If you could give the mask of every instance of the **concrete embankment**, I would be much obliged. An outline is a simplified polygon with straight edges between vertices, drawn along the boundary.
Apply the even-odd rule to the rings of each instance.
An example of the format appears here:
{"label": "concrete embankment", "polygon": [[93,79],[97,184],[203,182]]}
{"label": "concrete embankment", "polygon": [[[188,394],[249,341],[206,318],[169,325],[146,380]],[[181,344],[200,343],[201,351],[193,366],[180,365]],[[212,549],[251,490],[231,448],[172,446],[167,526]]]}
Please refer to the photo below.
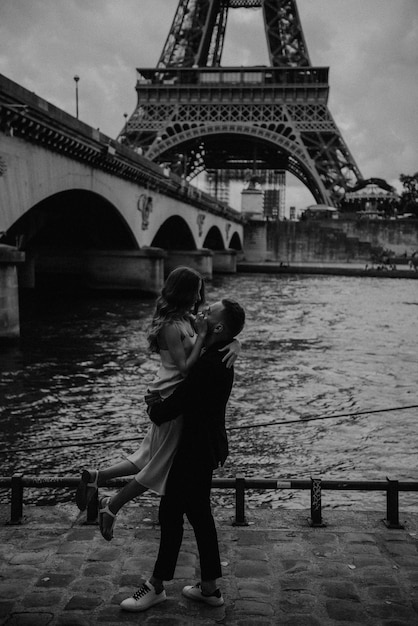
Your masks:
{"label": "concrete embankment", "polygon": [[227,626],[384,626],[412,626],[418,624],[418,514],[406,514],[399,517],[405,529],[389,529],[382,522],[383,513],[324,510],[325,528],[311,528],[307,522],[308,512],[256,508],[248,512],[249,526],[232,527],[233,510],[221,509],[216,511],[223,572],[221,587],[225,600],[225,606],[214,608],[194,603],[181,595],[182,586],[199,579],[198,557],[192,531],[187,524],[182,549],[174,580],[166,584],[167,600],[142,614],[123,612],[119,606],[122,599],[130,596],[142,580],[151,573],[160,539],[156,507],[145,508],[134,504],[125,508],[118,517],[114,541],[108,543],[102,538],[96,525],[83,525],[84,517],[72,504],[47,507],[26,507],[23,525],[16,526],[6,525],[9,510],[3,509],[0,530],[1,547],[0,612],[1,623],[10,626],[84,626],[134,624],[153,626],[198,626],[221,623]]}
{"label": "concrete embankment", "polygon": [[243,273],[295,274],[324,275],[357,276],[366,277],[418,279],[418,272],[405,266],[405,269],[379,269],[375,266],[370,266],[366,268],[366,264],[346,263],[348,264],[336,263],[306,263],[284,264],[272,262],[256,263],[239,262],[237,265],[237,271]]}

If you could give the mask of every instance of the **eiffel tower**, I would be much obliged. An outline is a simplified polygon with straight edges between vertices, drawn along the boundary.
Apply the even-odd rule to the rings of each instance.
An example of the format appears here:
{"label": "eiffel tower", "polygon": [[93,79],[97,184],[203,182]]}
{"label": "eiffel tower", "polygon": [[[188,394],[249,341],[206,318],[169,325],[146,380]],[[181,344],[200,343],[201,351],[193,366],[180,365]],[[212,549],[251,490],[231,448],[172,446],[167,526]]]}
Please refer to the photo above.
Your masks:
{"label": "eiffel tower", "polygon": [[[363,178],[328,109],[328,67],[312,67],[295,0],[179,0],[173,22],[156,68],[138,68],[137,106],[121,132],[119,140],[189,180],[204,171],[223,180],[244,179],[250,171],[251,175],[284,171],[292,172],[309,189],[317,203],[338,206],[346,191],[357,184]],[[270,66],[232,67],[220,66],[229,9],[262,8]]]}

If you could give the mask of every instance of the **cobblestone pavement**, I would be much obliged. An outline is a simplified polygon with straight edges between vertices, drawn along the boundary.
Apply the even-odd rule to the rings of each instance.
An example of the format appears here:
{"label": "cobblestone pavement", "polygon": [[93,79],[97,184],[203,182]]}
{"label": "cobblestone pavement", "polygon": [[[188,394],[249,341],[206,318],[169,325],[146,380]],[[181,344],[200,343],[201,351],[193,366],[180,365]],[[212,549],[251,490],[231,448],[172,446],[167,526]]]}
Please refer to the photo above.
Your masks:
{"label": "cobblestone pavement", "polygon": [[24,523],[19,526],[6,525],[8,510],[2,511],[0,531],[1,546],[0,587],[0,623],[9,626],[80,626],[138,624],[150,626],[196,626],[214,624],[230,626],[293,626],[364,625],[409,626],[418,624],[418,558],[417,547],[418,513],[401,516],[405,529],[387,529],[378,513],[354,513],[350,511],[324,511],[325,528],[310,528],[306,512],[263,509],[249,511],[249,526],[235,528],[231,523],[233,512],[224,509],[216,512],[224,576],[220,584],[226,604],[216,609],[196,604],[181,595],[182,586],[199,579],[198,560],[192,531],[187,525],[175,579],[166,585],[168,600],[142,613],[125,613],[118,606],[151,572],[157,550],[159,535],[155,508],[128,507],[119,515],[114,541],[106,543],[95,526],[83,524],[83,516],[77,515],[71,505],[58,505],[53,507],[30,507],[26,509]]}

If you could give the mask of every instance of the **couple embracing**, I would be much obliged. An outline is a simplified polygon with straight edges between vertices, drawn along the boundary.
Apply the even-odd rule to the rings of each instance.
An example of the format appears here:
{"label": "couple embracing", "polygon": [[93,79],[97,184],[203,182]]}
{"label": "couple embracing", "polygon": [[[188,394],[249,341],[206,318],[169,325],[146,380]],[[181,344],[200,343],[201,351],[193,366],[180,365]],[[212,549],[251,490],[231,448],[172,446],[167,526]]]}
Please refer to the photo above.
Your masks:
{"label": "couple embracing", "polygon": [[216,581],[222,576],[217,534],[211,508],[210,495],[213,471],[225,462],[228,454],[228,443],[225,425],[225,410],[232,388],[234,375],[233,364],[241,349],[237,336],[245,325],[245,312],[238,302],[225,298],[210,306],[206,305],[204,283],[199,274],[188,267],[178,267],[170,273],[158,298],[148,337],[150,349],[160,354],[161,363],[155,381],[151,384],[146,397],[151,426],[138,450],[120,463],[103,469],[87,469],[83,471],[76,495],[77,506],[83,511],[98,488],[111,478],[134,475],[132,480],[112,497],[100,499],[100,530],[105,539],[112,540],[117,513],[124,504],[150,489],[160,494],[159,520],[161,529],[160,546],[152,574],[132,596],[122,601],[121,608],[128,611],[143,611],[165,600],[164,582],[173,579],[183,535],[184,514],[193,527],[200,559],[201,581],[183,588],[183,596],[215,607],[225,603]]}

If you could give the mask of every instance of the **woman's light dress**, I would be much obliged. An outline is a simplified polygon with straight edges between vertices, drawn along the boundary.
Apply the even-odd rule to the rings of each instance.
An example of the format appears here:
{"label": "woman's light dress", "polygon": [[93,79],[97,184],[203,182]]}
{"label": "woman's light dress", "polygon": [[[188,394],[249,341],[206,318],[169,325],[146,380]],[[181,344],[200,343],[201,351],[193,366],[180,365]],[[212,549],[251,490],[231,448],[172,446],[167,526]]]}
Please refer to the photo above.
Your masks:
{"label": "woman's light dress", "polygon": [[[164,495],[166,482],[179,441],[182,425],[182,417],[178,416],[174,419],[159,426],[152,424],[137,451],[127,457],[139,470],[135,477],[138,483],[159,494]],[[168,350],[160,350],[160,366],[155,380],[149,386],[149,390],[158,392],[163,399],[167,398],[184,378],[176,366]],[[197,338],[197,336],[188,320],[173,322],[179,329],[186,356],[186,359],[190,354]]]}

